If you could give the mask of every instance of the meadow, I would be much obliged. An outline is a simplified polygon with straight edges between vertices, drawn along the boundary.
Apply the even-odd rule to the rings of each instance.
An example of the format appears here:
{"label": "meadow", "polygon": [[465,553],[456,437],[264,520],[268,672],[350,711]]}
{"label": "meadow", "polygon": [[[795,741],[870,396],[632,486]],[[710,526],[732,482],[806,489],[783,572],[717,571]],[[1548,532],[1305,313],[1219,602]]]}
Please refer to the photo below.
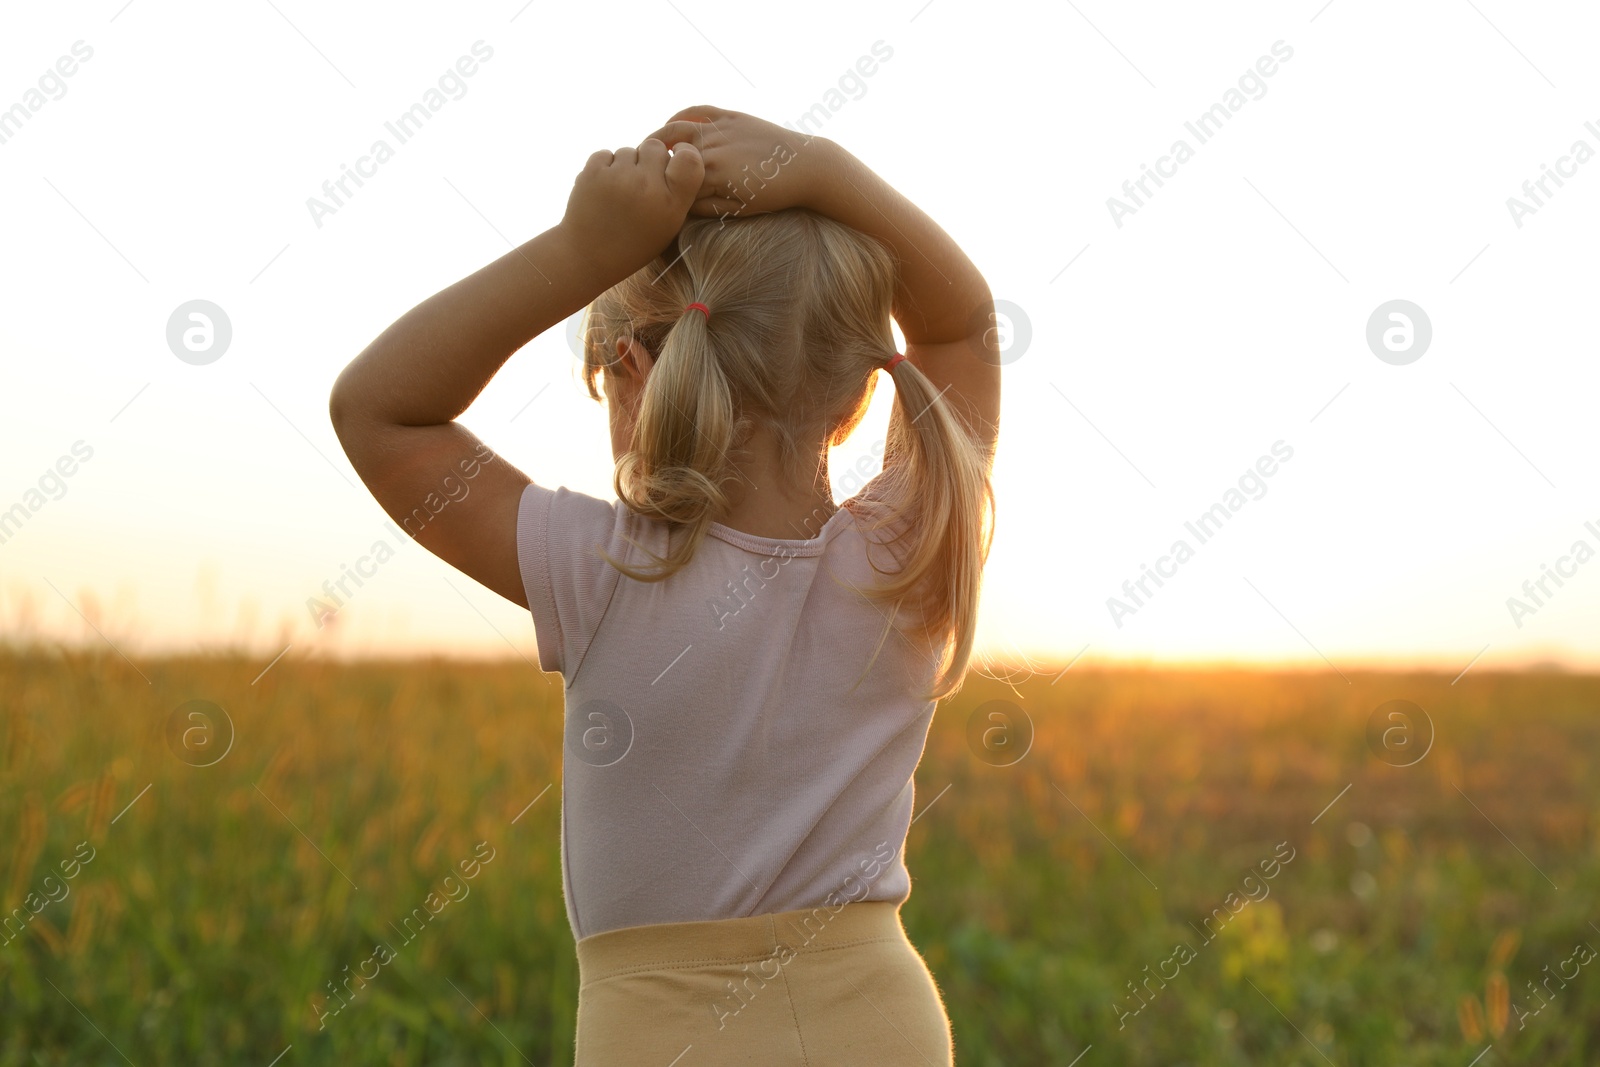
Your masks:
{"label": "meadow", "polygon": [[[1580,1067],[1600,1063],[1600,856],[1600,678],[1551,672],[1435,674],[1096,669],[1081,664],[1062,676],[990,668],[938,709],[917,780],[919,813],[906,848],[914,885],[903,919],[946,994],[961,1065],[1359,1065]],[[522,663],[281,661],[258,679],[260,661],[218,656],[127,663],[115,654],[58,648],[0,652],[0,887],[10,924],[0,936],[0,1065],[570,1064],[578,979],[559,873],[561,682]],[[1391,700],[1413,701],[1425,717],[1373,717]]]}

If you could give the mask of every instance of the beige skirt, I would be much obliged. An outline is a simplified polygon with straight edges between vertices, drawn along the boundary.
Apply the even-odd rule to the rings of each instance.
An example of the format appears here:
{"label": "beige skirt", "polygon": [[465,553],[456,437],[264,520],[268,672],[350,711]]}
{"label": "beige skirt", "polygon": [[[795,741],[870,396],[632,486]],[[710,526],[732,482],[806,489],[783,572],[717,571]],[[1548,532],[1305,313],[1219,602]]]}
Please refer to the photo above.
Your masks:
{"label": "beige skirt", "polygon": [[576,942],[580,976],[575,1067],[710,1067],[727,1064],[760,1064],[766,1067],[948,1067],[954,1063],[950,1023],[934,978],[905,933],[896,902],[865,901],[736,919],[647,925],[602,932]]}

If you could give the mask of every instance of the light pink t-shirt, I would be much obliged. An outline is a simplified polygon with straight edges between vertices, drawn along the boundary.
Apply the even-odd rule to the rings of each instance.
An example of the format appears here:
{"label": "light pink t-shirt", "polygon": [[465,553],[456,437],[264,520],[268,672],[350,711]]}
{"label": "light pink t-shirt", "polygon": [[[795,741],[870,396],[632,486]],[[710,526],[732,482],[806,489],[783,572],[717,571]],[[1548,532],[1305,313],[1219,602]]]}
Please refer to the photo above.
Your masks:
{"label": "light pink t-shirt", "polygon": [[904,902],[911,885],[901,854],[913,811],[913,775],[924,747],[935,704],[921,699],[934,675],[933,653],[894,629],[884,636],[889,608],[854,591],[880,582],[867,557],[892,572],[896,558],[882,542],[890,530],[868,532],[850,509],[881,488],[881,475],[804,540],[763,539],[714,523],[689,564],[664,582],[642,583],[624,576],[599,556],[597,546],[630,565],[649,568],[650,560],[624,538],[664,555],[669,529],[618,503],[530,483],[520,501],[517,537],[520,569],[535,627],[540,667],[564,675],[565,693],[561,852],[567,913],[575,939],[626,926],[740,917],[868,899]]}

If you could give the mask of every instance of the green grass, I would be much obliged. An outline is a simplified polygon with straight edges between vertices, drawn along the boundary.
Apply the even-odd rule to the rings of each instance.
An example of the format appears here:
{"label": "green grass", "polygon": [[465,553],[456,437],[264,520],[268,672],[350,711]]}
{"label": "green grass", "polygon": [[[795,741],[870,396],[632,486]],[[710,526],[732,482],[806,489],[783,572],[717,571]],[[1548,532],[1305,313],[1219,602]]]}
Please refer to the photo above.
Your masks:
{"label": "green grass", "polygon": [[[904,919],[945,993],[963,1066],[1030,1064],[1104,1064],[1442,1065],[1509,1065],[1574,1066],[1600,1063],[1600,966],[1584,966],[1563,987],[1553,977],[1581,941],[1600,949],[1600,678],[1546,674],[1427,675],[1091,670],[1004,684],[977,676],[937,713],[918,781],[918,817],[907,845],[914,886]],[[272,1064],[553,1064],[571,1063],[577,970],[561,897],[558,832],[561,686],[525,666],[428,662],[346,665],[284,660],[253,686],[261,663],[229,658],[166,660],[132,668],[118,657],[59,652],[0,654],[0,888],[6,911],[60,892],[0,954],[0,1064]],[[1395,697],[1420,704],[1437,730],[1431,750],[1412,767],[1388,766],[1367,747],[1368,716]],[[212,767],[188,766],[168,747],[168,716],[192,698],[221,704],[236,727],[232,749]],[[1013,766],[992,766],[969,747],[968,715],[996,698],[1024,708],[1036,732],[1030,752]],[[494,851],[459,898],[403,939],[398,928],[483,843]],[[397,952],[338,1014],[318,1022],[320,998],[370,958],[379,940]],[[86,840],[95,857],[64,882],[61,865]],[[1284,842],[1295,854],[1266,880],[1259,867]]]}

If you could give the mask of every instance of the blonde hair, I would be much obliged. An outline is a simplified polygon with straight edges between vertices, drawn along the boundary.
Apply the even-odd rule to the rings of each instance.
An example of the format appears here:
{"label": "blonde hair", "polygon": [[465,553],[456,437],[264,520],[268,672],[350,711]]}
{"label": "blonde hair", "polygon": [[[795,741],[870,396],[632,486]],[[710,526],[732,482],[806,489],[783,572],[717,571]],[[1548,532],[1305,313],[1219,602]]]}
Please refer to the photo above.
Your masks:
{"label": "blonde hair", "polygon": [[[585,384],[596,401],[595,377],[617,361],[616,341],[632,337],[655,358],[639,397],[629,449],[616,463],[615,493],[632,511],[684,531],[647,572],[605,556],[621,573],[640,581],[662,581],[687,564],[728,499],[724,486],[741,477],[733,459],[758,422],[775,436],[783,468],[801,479],[814,477],[822,449],[843,444],[868,410],[879,370],[894,351],[891,318],[896,279],[894,257],[879,241],[808,209],[793,208],[737,220],[691,219],[658,259],[597,297],[586,311],[582,328]],[[889,627],[904,604],[914,633],[932,649],[937,675],[929,700],[957,692],[972,652],[981,576],[993,540],[993,502],[988,449],[972,436],[940,391],[907,359],[892,369],[897,399],[885,441],[883,492],[851,503],[870,531],[894,526],[899,566],[883,584],[862,592],[892,605]],[[686,307],[695,301],[711,308],[709,317]]]}

